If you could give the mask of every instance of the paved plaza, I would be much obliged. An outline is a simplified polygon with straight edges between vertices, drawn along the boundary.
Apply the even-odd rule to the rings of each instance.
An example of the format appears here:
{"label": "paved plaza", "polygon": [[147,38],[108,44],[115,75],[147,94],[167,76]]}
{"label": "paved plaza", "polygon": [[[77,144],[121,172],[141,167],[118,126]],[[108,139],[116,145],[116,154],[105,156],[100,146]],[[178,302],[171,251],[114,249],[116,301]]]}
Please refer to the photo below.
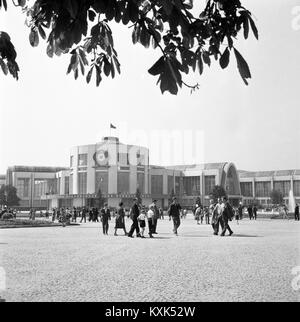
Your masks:
{"label": "paved plaza", "polygon": [[[123,232],[119,229],[118,236],[113,236],[114,219],[110,223],[109,236],[103,236],[99,223],[88,223],[70,227],[0,229],[0,264],[6,272],[6,290],[0,294],[7,301],[300,301],[300,290],[293,290],[292,281],[295,277],[292,273],[293,268],[300,265],[300,223],[292,220],[264,220],[250,221],[245,219],[238,225],[234,222],[230,222],[235,235],[225,237],[213,236],[211,226],[198,224],[190,217],[183,220],[177,237],[172,234],[172,223],[167,219],[158,221],[158,235],[153,239],[128,238],[123,236]],[[128,229],[130,225],[129,219],[126,223]]]}

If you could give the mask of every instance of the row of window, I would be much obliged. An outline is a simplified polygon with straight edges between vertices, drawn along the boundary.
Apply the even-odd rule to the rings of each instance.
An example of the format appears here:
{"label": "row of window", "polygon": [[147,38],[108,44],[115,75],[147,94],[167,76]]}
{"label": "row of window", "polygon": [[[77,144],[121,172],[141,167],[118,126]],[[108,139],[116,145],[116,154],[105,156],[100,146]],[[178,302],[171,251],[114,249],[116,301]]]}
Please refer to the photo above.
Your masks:
{"label": "row of window", "polygon": [[[255,196],[260,197],[269,197],[271,190],[271,182],[269,181],[265,181],[263,182],[255,182],[254,189]],[[283,194],[284,197],[288,197],[289,193],[291,189],[291,182],[289,181],[274,181],[274,184],[273,189],[279,191]],[[252,182],[242,182],[240,183],[241,189],[241,194],[246,197],[253,197],[253,186]],[[294,195],[299,196],[300,194],[300,180],[296,180],[294,181],[293,182],[293,189]]]}
{"label": "row of window", "polygon": [[[191,196],[196,196],[201,194],[200,187],[200,176],[186,177],[182,178],[178,177],[168,176],[167,181],[167,190],[169,195],[174,188],[174,194],[181,194]],[[35,180],[33,188],[33,196],[38,197],[47,193],[52,194],[60,194],[61,177],[57,179]],[[108,193],[108,172],[96,172],[95,183],[95,189],[96,193],[100,188],[103,193]],[[255,182],[254,193],[256,197],[269,197],[271,190],[271,182],[267,181]],[[19,197],[24,198],[28,198],[30,193],[30,178],[19,178],[17,181],[17,192]],[[128,192],[130,184],[129,172],[118,172],[117,183],[118,181],[118,193]],[[163,194],[163,175],[151,175],[151,194],[159,195]],[[288,196],[291,189],[291,181],[274,181],[274,189],[280,191],[284,197]],[[78,172],[78,194],[84,194],[87,190],[87,172]],[[252,182],[240,182],[241,191],[241,195],[247,197],[253,197],[253,186]],[[215,176],[205,176],[204,181],[204,187],[206,195],[210,194],[215,185]],[[73,176],[71,173],[70,177],[65,177],[64,186],[64,194],[73,194]],[[145,192],[145,177],[144,173],[137,173],[137,187],[143,195]],[[294,196],[300,196],[300,180],[294,180],[293,185]]]}

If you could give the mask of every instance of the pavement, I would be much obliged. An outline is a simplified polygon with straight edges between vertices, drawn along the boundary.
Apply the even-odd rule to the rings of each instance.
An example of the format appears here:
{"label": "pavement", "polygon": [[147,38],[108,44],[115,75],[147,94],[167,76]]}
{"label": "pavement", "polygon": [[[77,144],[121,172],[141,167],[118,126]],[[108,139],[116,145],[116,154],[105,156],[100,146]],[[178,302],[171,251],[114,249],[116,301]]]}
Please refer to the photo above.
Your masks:
{"label": "pavement", "polygon": [[[1,229],[0,234],[0,297],[6,301],[136,301],[264,301],[300,301],[300,223],[292,220],[280,220],[260,219],[256,221],[242,220],[238,226],[235,221],[230,223],[234,233],[231,237],[212,236],[211,225],[197,225],[191,216],[182,221],[177,237],[172,232],[172,223],[167,219],[158,221],[158,234],[152,239],[130,238],[123,236],[123,231],[118,229],[118,236],[113,236],[114,219],[110,223],[109,236],[102,235],[101,223],[88,223],[77,226],[57,227]],[[126,225],[128,231],[131,222],[128,218]]]}

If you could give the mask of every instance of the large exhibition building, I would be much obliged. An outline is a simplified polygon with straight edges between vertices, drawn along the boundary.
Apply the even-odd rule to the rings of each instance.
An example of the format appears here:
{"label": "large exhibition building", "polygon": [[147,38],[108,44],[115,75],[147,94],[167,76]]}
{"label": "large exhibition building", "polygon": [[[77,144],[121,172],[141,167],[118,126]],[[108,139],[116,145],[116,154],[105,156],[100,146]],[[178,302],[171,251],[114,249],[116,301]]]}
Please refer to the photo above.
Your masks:
{"label": "large exhibition building", "polygon": [[71,149],[69,167],[41,167],[19,166],[9,167],[5,176],[0,176],[0,185],[5,183],[15,186],[20,200],[20,208],[44,208],[82,206],[94,206],[100,191],[111,207],[116,207],[121,199],[128,208],[138,189],[145,204],[151,203],[153,199],[157,199],[160,206],[167,207],[170,194],[172,189],[183,206],[188,207],[194,204],[196,198],[200,196],[203,205],[209,204],[209,196],[214,186],[219,185],[225,189],[231,202],[236,205],[240,200],[244,203],[254,203],[266,205],[270,203],[269,192],[273,189],[281,191],[287,201],[291,189],[293,191],[297,202],[300,202],[300,170],[259,172],[238,171],[233,163],[229,162],[192,165],[186,166],[172,166],[166,167],[149,165],[149,150],[144,147],[122,144],[117,137],[104,137],[101,142],[95,144],[75,147]]}

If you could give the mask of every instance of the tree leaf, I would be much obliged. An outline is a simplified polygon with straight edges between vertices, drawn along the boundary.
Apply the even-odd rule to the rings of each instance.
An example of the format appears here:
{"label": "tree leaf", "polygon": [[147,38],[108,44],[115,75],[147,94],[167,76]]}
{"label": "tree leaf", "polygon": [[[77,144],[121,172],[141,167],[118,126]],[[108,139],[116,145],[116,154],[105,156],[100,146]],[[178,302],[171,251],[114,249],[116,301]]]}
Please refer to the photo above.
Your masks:
{"label": "tree leaf", "polygon": [[244,38],[246,39],[248,38],[249,30],[249,24],[248,17],[247,15],[243,15],[243,22],[244,34]]}
{"label": "tree leaf", "polygon": [[165,65],[164,56],[161,56],[159,60],[155,62],[155,63],[148,71],[151,75],[155,76],[156,75],[161,74],[165,66],[163,65]]}
{"label": "tree leaf", "polygon": [[98,87],[102,79],[101,76],[101,71],[99,66],[95,65],[96,71],[96,86]]}
{"label": "tree leaf", "polygon": [[234,51],[236,58],[237,62],[237,66],[240,74],[245,84],[248,85],[247,79],[252,77],[251,76],[251,75],[249,67],[247,63],[240,53],[234,47]]}
{"label": "tree leaf", "polygon": [[258,35],[258,31],[254,22],[251,16],[249,14],[249,20],[251,27],[253,33],[256,39],[258,40],[259,36]]}
{"label": "tree leaf", "polygon": [[35,29],[31,29],[29,36],[29,40],[32,47],[34,47],[38,46],[39,42],[39,37],[37,31]]}
{"label": "tree leaf", "polygon": [[39,33],[43,40],[44,39],[45,40],[46,39],[46,35],[44,30],[40,24],[38,27],[38,29]]}
{"label": "tree leaf", "polygon": [[7,75],[8,73],[8,68],[6,64],[5,63],[1,57],[0,60],[0,65],[4,74]]}
{"label": "tree leaf", "polygon": [[92,66],[87,75],[86,78],[87,83],[89,83],[91,79],[94,67],[95,66]]}
{"label": "tree leaf", "polygon": [[226,68],[228,65],[229,64],[230,52],[228,48],[229,47],[227,47],[220,58],[219,62],[222,69]]}

